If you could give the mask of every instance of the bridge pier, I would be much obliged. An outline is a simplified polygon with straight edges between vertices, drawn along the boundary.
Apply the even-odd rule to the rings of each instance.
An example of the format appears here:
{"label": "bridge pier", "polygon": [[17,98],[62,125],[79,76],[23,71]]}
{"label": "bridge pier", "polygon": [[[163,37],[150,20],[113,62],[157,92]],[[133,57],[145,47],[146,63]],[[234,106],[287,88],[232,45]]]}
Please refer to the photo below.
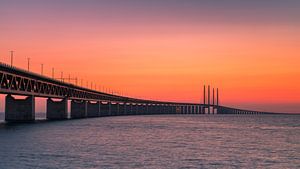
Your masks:
{"label": "bridge pier", "polygon": [[170,106],[171,114],[176,114],[176,106],[175,105],[172,105]]}
{"label": "bridge pier", "polygon": [[142,115],[147,115],[147,104],[142,104]]}
{"label": "bridge pier", "polygon": [[180,107],[181,109],[181,114],[185,114],[185,106],[181,105]]}
{"label": "bridge pier", "polygon": [[125,103],[124,106],[125,106],[124,110],[125,108],[125,113],[123,114],[127,115],[130,115],[131,111],[131,104],[129,103]]}
{"label": "bridge pier", "polygon": [[137,103],[133,105],[133,113],[134,115],[138,115],[139,111],[139,107],[138,103]]}
{"label": "bridge pier", "polygon": [[133,115],[133,107],[132,103],[128,103],[126,106],[126,115]]}
{"label": "bridge pier", "polygon": [[154,109],[153,114],[159,114],[160,110],[158,109],[160,109],[159,105],[155,104],[154,103],[154,107],[153,111]]}
{"label": "bridge pier", "polygon": [[174,108],[173,110],[173,105],[169,105],[169,114],[174,114],[174,110],[173,112]]}
{"label": "bridge pier", "polygon": [[160,107],[160,114],[168,114],[168,106],[166,104],[162,104]]}
{"label": "bridge pier", "polygon": [[171,105],[170,108],[171,114],[176,114],[176,106],[175,105]]}
{"label": "bridge pier", "polygon": [[87,101],[87,117],[99,117],[100,115],[100,105],[99,101],[95,102]]}
{"label": "bridge pier", "polygon": [[119,110],[118,103],[112,103],[111,106],[111,116],[117,116],[119,113],[119,111],[118,108]]}
{"label": "bridge pier", "polygon": [[188,114],[193,114],[191,113],[192,107],[189,105],[187,106],[188,110],[187,109]]}
{"label": "bridge pier", "polygon": [[153,104],[149,104],[148,107],[148,114],[150,115],[154,114],[154,108]]}
{"label": "bridge pier", "polygon": [[186,106],[183,105],[182,108],[182,114],[187,114]]}
{"label": "bridge pier", "polygon": [[68,118],[68,102],[67,98],[65,98],[60,101],[55,101],[50,98],[47,99],[46,112],[46,118],[49,120],[63,120]]}
{"label": "bridge pier", "polygon": [[144,106],[144,114],[147,115],[149,114],[149,104],[145,103]]}
{"label": "bridge pier", "polygon": [[169,105],[169,114],[174,114],[174,109],[173,108],[174,106],[173,105]]}
{"label": "bridge pier", "polygon": [[111,103],[109,102],[105,102],[105,103],[101,101],[100,102],[100,116],[109,116],[110,115],[111,107]]}
{"label": "bridge pier", "polygon": [[165,113],[169,114],[172,114],[172,109],[171,105],[167,105],[166,109],[167,107],[167,112]]}
{"label": "bridge pier", "polygon": [[165,113],[164,110],[164,105],[160,104],[158,106],[158,114],[164,114]]}
{"label": "bridge pier", "polygon": [[136,104],[131,103],[130,106],[130,115],[135,115],[136,113]]}
{"label": "bridge pier", "polygon": [[75,119],[79,118],[83,118],[87,117],[87,101],[83,100],[72,100],[71,103],[71,118]]}
{"label": "bridge pier", "polygon": [[182,114],[181,110],[181,106],[176,105],[175,108],[175,113],[178,114]]}
{"label": "bridge pier", "polygon": [[143,107],[142,109],[142,104],[138,103],[140,104],[137,104],[137,115],[142,115],[143,111],[142,113],[143,109],[142,111]]}
{"label": "bridge pier", "polygon": [[153,115],[154,114],[158,114],[156,113],[157,111],[157,105],[153,104],[151,106],[151,114]]}
{"label": "bridge pier", "polygon": [[162,110],[161,114],[168,114],[169,109],[168,111],[168,105],[164,105],[166,104],[162,105]]}
{"label": "bridge pier", "polygon": [[23,99],[16,99],[12,96],[9,93],[6,97],[5,102],[5,121],[10,122],[27,122],[34,121],[35,119],[35,98],[32,96],[28,96],[27,98]]}
{"label": "bridge pier", "polygon": [[138,103],[140,104],[137,104],[136,113],[137,115],[141,115],[142,113],[142,104]]}
{"label": "bridge pier", "polygon": [[119,115],[125,115],[126,113],[126,108],[125,104],[127,103],[118,103],[119,105]]}

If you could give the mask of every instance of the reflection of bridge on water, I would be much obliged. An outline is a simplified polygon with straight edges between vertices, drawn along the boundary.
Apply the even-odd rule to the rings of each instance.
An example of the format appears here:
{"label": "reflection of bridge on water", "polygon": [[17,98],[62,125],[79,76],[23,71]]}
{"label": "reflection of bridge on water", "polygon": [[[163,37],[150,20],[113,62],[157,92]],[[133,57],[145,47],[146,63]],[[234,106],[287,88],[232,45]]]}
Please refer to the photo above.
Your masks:
{"label": "reflection of bridge on water", "polygon": [[[207,100],[206,104],[206,91],[204,86],[204,104],[172,102],[170,102],[140,99],[105,93],[56,80],[51,78],[27,71],[2,63],[0,63],[0,93],[7,94],[5,100],[5,120],[9,122],[14,122],[35,121],[35,97],[42,97],[47,98],[46,118],[50,120],[68,119],[68,100],[71,100],[71,118],[78,118],[125,115],[142,115],[165,114],[250,114],[261,114],[262,112],[243,110],[220,106],[219,105],[219,90],[216,91],[216,99],[214,88],[213,91],[212,105],[211,103],[210,92],[210,88],[208,85]],[[16,99],[12,95],[28,96],[24,99]]]}

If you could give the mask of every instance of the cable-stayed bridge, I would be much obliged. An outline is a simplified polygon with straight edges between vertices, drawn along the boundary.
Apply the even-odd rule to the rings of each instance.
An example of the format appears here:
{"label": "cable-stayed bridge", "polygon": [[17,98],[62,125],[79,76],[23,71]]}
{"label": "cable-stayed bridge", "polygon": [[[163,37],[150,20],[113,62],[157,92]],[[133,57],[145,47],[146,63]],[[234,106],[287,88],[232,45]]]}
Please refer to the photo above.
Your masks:
{"label": "cable-stayed bridge", "polygon": [[[0,63],[0,93],[5,95],[5,120],[8,122],[20,122],[35,121],[35,98],[40,97],[47,98],[46,118],[50,120],[57,120],[68,119],[68,101],[71,101],[70,119],[82,118],[126,115],[142,115],[165,114],[261,114],[266,112],[243,110],[221,106],[219,104],[219,92],[217,88],[216,93],[216,98],[214,88],[212,98],[210,96],[210,87],[207,88],[208,91],[206,96],[206,90],[204,86],[204,103],[193,103],[171,102],[152,100],[142,99],[106,93],[83,87],[45,76],[15,67],[4,63]],[[16,95],[26,96],[26,99],[17,99],[13,96]]]}

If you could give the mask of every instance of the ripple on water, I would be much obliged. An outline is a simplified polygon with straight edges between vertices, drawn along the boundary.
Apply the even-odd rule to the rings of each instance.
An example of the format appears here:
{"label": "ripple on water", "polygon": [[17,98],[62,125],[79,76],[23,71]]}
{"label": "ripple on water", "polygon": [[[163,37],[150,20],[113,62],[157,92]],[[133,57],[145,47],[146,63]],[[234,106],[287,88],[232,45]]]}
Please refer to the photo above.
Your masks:
{"label": "ripple on water", "polygon": [[255,116],[232,116],[216,115],[212,116],[200,115],[161,115],[159,116],[126,116],[50,122],[4,126],[0,127],[0,168],[121,168],[204,168],[299,168],[300,140],[300,132],[299,128],[300,120],[299,116],[271,116],[267,115]]}

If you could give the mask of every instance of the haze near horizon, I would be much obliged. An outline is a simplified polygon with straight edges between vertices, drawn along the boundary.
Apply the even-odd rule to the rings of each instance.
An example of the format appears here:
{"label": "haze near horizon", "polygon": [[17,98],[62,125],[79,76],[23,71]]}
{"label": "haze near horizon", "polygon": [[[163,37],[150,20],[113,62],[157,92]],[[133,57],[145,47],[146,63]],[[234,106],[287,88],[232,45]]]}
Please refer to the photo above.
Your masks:
{"label": "haze near horizon", "polygon": [[231,0],[226,1],[170,0],[161,1],[157,0],[59,0],[48,1],[42,0],[0,0],[0,62],[10,63],[9,51],[15,51],[14,65],[26,69],[27,65],[27,58],[31,57],[31,70],[40,73],[40,64],[44,63],[44,73],[50,77],[52,66],[56,71],[56,77],[60,76],[61,71],[84,80],[84,84],[91,81],[99,86],[124,93],[130,96],[161,100],[189,102],[202,102],[203,84],[209,85],[220,88],[220,101],[221,105],[273,112],[300,113],[300,59],[299,55],[300,43],[300,1],[292,0],[281,1],[277,0],[270,1],[264,0],[243,1]]}

